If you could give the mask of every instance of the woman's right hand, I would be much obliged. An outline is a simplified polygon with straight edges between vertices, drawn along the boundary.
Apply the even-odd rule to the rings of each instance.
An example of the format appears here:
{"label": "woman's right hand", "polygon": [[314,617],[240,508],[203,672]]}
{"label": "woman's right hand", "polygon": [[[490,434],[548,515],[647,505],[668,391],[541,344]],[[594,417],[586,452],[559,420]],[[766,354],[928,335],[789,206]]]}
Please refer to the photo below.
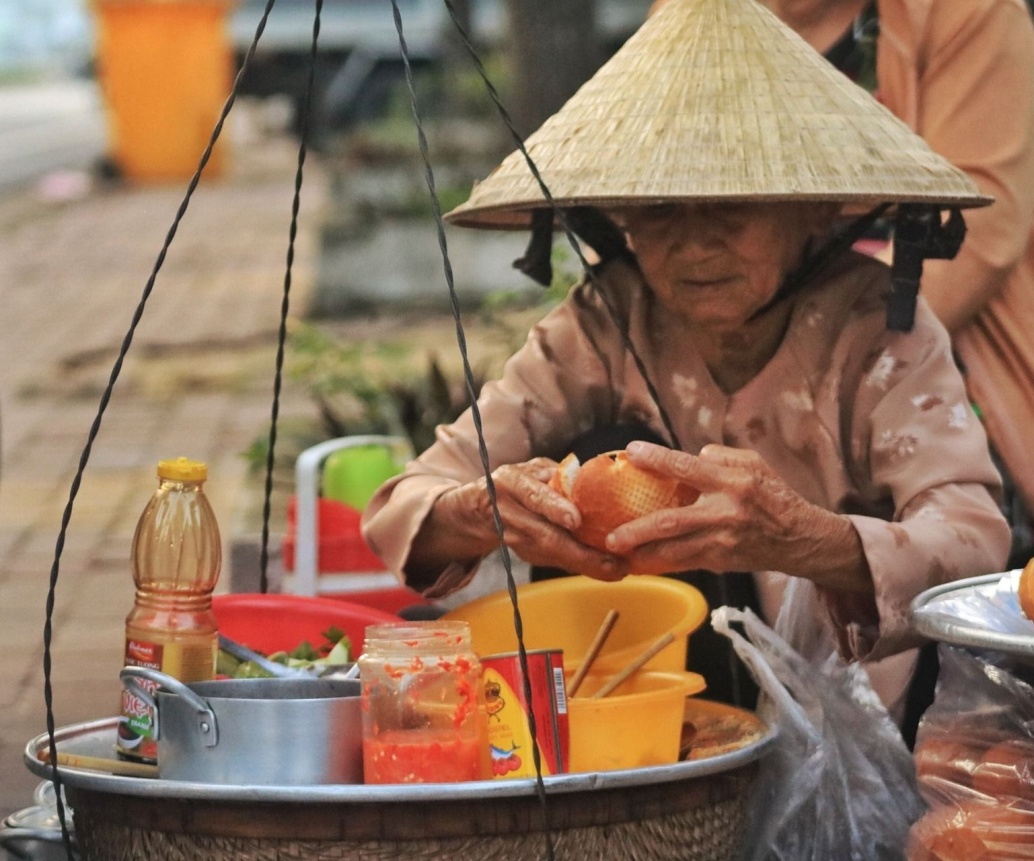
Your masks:
{"label": "woman's right hand", "polygon": [[[582,544],[571,534],[581,523],[581,515],[572,502],[548,485],[558,465],[550,458],[537,458],[526,462],[500,466],[491,474],[506,544],[524,561],[533,565],[555,567],[603,580],[619,580],[628,573],[628,565],[618,557]],[[483,556],[498,546],[498,535],[485,477],[448,491],[437,500],[422,535],[437,546],[435,555],[446,554],[453,560],[465,560]],[[427,544],[421,550],[422,557],[430,548]]]}

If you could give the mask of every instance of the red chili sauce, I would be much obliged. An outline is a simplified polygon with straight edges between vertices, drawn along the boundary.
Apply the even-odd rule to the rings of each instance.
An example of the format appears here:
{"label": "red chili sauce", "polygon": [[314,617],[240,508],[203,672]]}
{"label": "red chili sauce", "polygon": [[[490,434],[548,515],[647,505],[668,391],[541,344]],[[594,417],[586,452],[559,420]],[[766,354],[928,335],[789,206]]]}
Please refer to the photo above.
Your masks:
{"label": "red chili sauce", "polygon": [[429,729],[386,730],[373,738],[365,739],[363,745],[364,769],[364,782],[368,784],[459,782],[482,779],[483,740],[478,738],[461,738],[449,730]]}

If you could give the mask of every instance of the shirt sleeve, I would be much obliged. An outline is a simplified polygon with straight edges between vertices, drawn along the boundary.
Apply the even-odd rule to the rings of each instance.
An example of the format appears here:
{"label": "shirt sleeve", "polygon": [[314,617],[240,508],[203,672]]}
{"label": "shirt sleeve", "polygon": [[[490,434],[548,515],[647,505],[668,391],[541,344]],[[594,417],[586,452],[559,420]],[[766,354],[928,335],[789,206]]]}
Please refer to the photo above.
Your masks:
{"label": "shirt sleeve", "polygon": [[991,206],[966,211],[967,237],[956,259],[949,261],[929,261],[924,267],[923,290],[936,314],[952,332],[969,321],[1006,286],[1011,271],[1026,252],[1034,221],[1034,64],[1034,28],[1029,11],[1021,0],[944,0],[932,3],[917,61],[917,131],[933,149],[967,173],[984,193],[996,199]]}
{"label": "shirt sleeve", "polygon": [[836,630],[840,650],[849,657],[875,660],[917,644],[919,640],[910,627],[910,602],[924,589],[965,577],[1003,570],[1011,535],[996,501],[1002,483],[990,459],[984,430],[971,407],[951,355],[948,335],[921,300],[913,333],[884,333],[856,371],[851,409],[851,462],[864,494],[872,500],[888,500],[886,515],[848,514],[859,535],[875,587],[875,600],[821,589],[820,594]]}

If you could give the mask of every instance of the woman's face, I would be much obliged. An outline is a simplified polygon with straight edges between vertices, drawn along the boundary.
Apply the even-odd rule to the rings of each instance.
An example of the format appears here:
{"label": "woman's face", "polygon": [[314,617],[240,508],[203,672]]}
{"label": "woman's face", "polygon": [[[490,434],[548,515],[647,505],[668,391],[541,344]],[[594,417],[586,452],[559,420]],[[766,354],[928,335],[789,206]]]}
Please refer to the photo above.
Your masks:
{"label": "woman's face", "polygon": [[664,306],[693,324],[725,329],[740,327],[772,299],[787,274],[800,263],[808,239],[826,231],[838,207],[833,204],[779,202],[759,203],[672,204],[623,208],[614,217],[625,230],[645,278]]}

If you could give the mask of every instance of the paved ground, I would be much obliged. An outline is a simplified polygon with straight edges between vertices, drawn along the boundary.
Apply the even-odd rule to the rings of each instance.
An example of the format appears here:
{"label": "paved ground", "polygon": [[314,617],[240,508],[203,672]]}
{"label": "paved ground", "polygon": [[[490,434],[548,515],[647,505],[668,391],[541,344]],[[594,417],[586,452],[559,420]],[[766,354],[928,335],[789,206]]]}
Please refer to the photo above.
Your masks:
{"label": "paved ground", "polygon": [[[238,112],[231,174],[199,188],[161,271],[88,462],[60,560],[53,631],[54,714],[58,727],[116,713],[125,616],[133,600],[128,548],[137,517],[155,485],[154,465],[162,457],[186,455],[209,462],[209,492],[227,544],[239,528],[245,498],[252,493],[241,454],[252,440],[268,432],[277,329],[287,246],[296,151],[291,140],[266,133]],[[0,817],[28,805],[37,779],[21,763],[25,742],[45,729],[42,662],[46,594],[62,515],[101,392],[186,186],[97,188],[75,199],[76,182],[58,181],[44,200],[36,187],[0,197],[0,418],[3,422],[0,467]],[[316,235],[326,185],[316,158],[308,162],[293,280],[292,310],[302,309],[315,271]],[[308,410],[307,404],[286,402],[284,414]]]}

